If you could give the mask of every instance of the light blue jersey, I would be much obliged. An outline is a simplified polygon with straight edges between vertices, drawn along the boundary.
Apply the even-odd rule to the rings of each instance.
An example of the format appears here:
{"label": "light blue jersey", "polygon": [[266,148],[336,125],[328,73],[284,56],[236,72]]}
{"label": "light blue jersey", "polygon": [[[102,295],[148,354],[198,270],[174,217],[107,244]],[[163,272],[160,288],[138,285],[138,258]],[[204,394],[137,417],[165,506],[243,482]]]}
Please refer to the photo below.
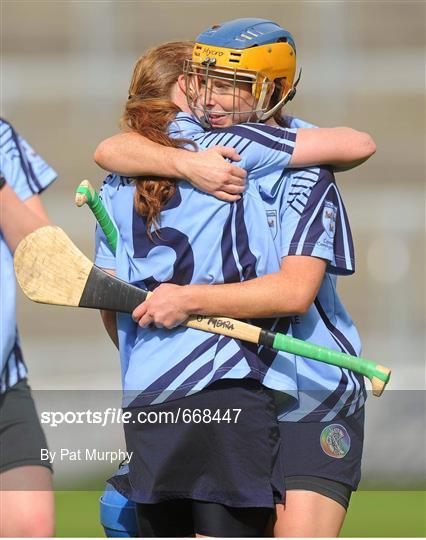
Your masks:
{"label": "light blue jersey", "polygon": [[[243,198],[245,204],[248,199],[257,200],[252,188],[255,184],[262,200],[262,207],[257,206],[253,213],[246,212],[246,228],[255,223],[256,234],[260,234],[261,214],[265,215],[268,229],[275,246],[276,261],[271,256],[264,268],[266,274],[279,270],[282,258],[288,255],[305,255],[319,257],[329,261],[326,275],[315,302],[307,314],[293,318],[292,331],[296,337],[355,355],[360,353],[360,340],[354,324],[339,299],[336,290],[336,275],[354,273],[354,259],[353,246],[349,224],[344,206],[332,175],[326,168],[312,168],[301,170],[285,171],[281,162],[278,166],[274,161],[276,152],[280,152],[287,141],[282,139],[282,132],[276,127],[254,124],[235,125],[228,129],[205,132],[196,120],[182,113],[171,130],[176,136],[191,138],[202,149],[218,145],[234,146],[244,158],[239,165],[248,170],[248,188]],[[350,415],[365,402],[364,378],[346,370],[303,358],[297,358],[297,378],[298,400],[294,407],[280,416],[282,421],[329,421],[338,414]],[[297,119],[287,118],[292,127],[309,127],[313,126]],[[274,378],[275,373],[268,371],[264,379]],[[199,281],[205,283],[219,283],[222,281]],[[264,275],[259,267],[256,276]],[[264,246],[269,246],[269,240],[264,242]],[[269,148],[269,153],[265,154],[265,148]],[[213,263],[210,259],[206,268]],[[270,161],[266,164],[265,155]]]}
{"label": "light blue jersey", "polygon": [[[313,168],[302,171],[290,170],[286,179],[288,183],[285,209],[281,209],[281,229],[289,232],[280,236],[282,243],[282,256],[299,253],[316,255],[330,261],[325,278],[313,305],[306,315],[293,318],[293,334],[301,339],[310,340],[353,355],[361,355],[361,345],[359,335],[353,322],[341,302],[337,293],[337,275],[353,274],[355,268],[354,251],[350,227],[345,208],[333,178],[327,170]],[[323,365],[304,358],[298,358],[298,386],[301,391],[298,407],[286,414],[283,420],[290,421],[331,421],[337,414],[349,416],[364,404],[366,396],[365,386],[363,377],[349,371]],[[296,118],[285,116],[286,123],[292,128],[309,128],[317,126]],[[305,230],[304,238],[293,238],[296,230],[300,232],[307,215],[310,215],[311,227]],[[321,205],[316,210],[312,209],[312,204],[317,196],[310,188],[316,183],[316,194],[323,192],[324,197]],[[277,197],[270,198],[267,193],[264,198],[269,211],[276,212]],[[316,226],[318,232],[320,215],[323,226],[323,237],[312,242],[312,237]],[[334,226],[330,240],[328,248],[324,246],[324,235],[326,227]],[[291,185],[297,191],[298,195],[290,194]],[[294,213],[294,206],[301,213],[299,217]],[[337,213],[332,217],[333,208]],[[282,183],[281,191],[285,190]],[[327,218],[327,214],[334,219]]]}
{"label": "light blue jersey", "polygon": [[[293,335],[298,338],[354,355],[359,355],[361,351],[360,338],[353,322],[339,299],[336,288],[337,275],[351,275],[355,269],[354,251],[350,227],[345,208],[332,173],[326,168],[309,168],[289,171],[276,183],[260,182],[258,187],[264,203],[273,236],[281,257],[300,255],[317,257],[328,261],[326,273],[314,303],[306,314],[292,318]],[[297,373],[299,400],[297,407],[283,415],[280,419],[288,421],[331,421],[337,414],[349,416],[365,402],[364,378],[348,370],[304,358],[297,357]]]}
{"label": "light blue jersey", "polygon": [[[354,252],[350,226],[341,196],[335,184],[333,175],[325,168],[309,168],[302,170],[285,170],[277,182],[273,174],[255,179],[267,215],[269,227],[281,259],[288,255],[301,255],[318,257],[329,261],[327,271],[316,299],[307,314],[293,318],[292,331],[295,337],[357,356],[361,351],[361,343],[356,327],[338,297],[336,287],[337,275],[351,275],[354,271]],[[304,358],[297,357],[297,384],[299,395],[297,406],[279,417],[282,421],[331,421],[337,414],[349,416],[364,404],[366,395],[363,377],[353,372]],[[203,135],[191,136],[203,149],[217,144],[228,145],[229,135],[223,132],[237,133],[247,125],[238,125],[226,130],[216,130]],[[286,123],[292,128],[308,128],[316,126],[296,118],[285,117]],[[276,127],[264,126],[262,135],[274,139]],[[251,158],[256,159],[254,151]]]}
{"label": "light blue jersey", "polygon": [[[250,170],[247,189],[241,201],[229,204],[197,190],[184,180],[176,183],[176,192],[162,210],[159,231],[151,240],[146,233],[145,220],[135,213],[133,202],[135,187],[132,182],[116,175],[109,176],[102,187],[102,198],[120,233],[115,257],[111,252],[101,231],[97,229],[97,243],[96,264],[101,267],[115,269],[118,277],[143,288],[153,290],[160,282],[211,284],[229,283],[247,280],[278,270],[280,260],[278,247],[273,241],[263,203],[255,184],[256,179],[266,178],[271,182],[278,182],[294,148],[296,134],[294,130],[271,129],[256,125],[235,126],[224,134],[224,144],[235,147],[242,157],[241,166]],[[142,329],[132,321],[131,316],[119,314],[118,327],[125,405],[136,406],[159,403],[189,395],[201,390],[218,379],[233,378],[255,378],[266,386],[297,398],[295,357],[221,336],[181,327],[171,330],[148,328]],[[208,143],[209,136],[190,115],[180,114],[170,130],[177,137],[191,137],[202,147]],[[283,332],[289,330],[289,319],[263,320],[263,327]]]}
{"label": "light blue jersey", "polygon": [[[25,200],[34,195],[39,193],[55,180],[57,173],[37,155],[27,142],[17,133],[9,123],[0,118],[0,169],[2,174],[21,200]],[[13,265],[13,257],[0,231],[0,356],[1,363],[0,394],[26,376],[27,371],[23,359],[16,322],[16,286]]]}
{"label": "light blue jersey", "polygon": [[[351,275],[354,271],[354,251],[349,223],[343,203],[332,174],[325,168],[308,168],[303,170],[284,170],[278,179],[273,173],[253,178],[263,201],[271,234],[276,245],[280,260],[287,255],[301,255],[318,257],[329,261],[326,274],[316,299],[307,314],[293,318],[293,336],[354,355],[359,355],[361,351],[360,339],[356,327],[339,299],[336,289],[336,275]],[[330,421],[337,415],[350,415],[363,405],[366,395],[363,377],[350,371],[300,357],[297,361],[299,399],[296,407],[281,416],[279,420],[294,421]],[[260,134],[258,124],[234,125],[227,130],[215,130],[201,134],[184,133],[183,136],[193,138],[202,149],[220,144],[234,146],[235,138],[247,130],[253,130],[253,137],[258,141],[268,139],[267,144],[272,144],[280,138],[276,127],[264,125]],[[293,128],[314,126],[296,118],[286,117],[286,122]],[[257,160],[256,148],[251,147],[251,160]],[[247,169],[250,177],[250,162],[241,166]],[[269,171],[274,170],[275,165],[271,159]]]}

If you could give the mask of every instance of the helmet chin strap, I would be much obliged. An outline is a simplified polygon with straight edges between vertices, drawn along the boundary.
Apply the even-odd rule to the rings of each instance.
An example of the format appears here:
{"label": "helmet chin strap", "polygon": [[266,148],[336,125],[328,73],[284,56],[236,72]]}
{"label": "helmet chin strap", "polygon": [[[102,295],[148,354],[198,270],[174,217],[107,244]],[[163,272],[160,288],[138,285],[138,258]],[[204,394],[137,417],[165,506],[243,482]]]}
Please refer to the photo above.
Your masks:
{"label": "helmet chin strap", "polygon": [[302,70],[300,67],[298,76],[292,87],[290,91],[285,98],[284,101],[283,105],[290,101],[295,97],[297,89],[297,85],[298,85],[301,78]]}

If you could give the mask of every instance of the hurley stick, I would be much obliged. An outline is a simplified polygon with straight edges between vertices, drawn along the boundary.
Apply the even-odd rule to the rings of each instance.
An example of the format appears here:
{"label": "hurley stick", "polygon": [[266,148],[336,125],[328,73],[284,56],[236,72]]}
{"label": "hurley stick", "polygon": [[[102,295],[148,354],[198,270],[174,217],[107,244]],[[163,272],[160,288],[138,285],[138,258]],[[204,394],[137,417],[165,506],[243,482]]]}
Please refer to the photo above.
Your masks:
{"label": "hurley stick", "polygon": [[[189,327],[220,334],[265,346],[278,350],[291,353],[308,358],[355,371],[370,379],[374,396],[379,396],[383,393],[384,389],[390,378],[391,370],[381,365],[365,359],[337,351],[283,334],[264,330],[258,327],[232,319],[220,317],[207,317],[199,315],[190,317],[184,324]],[[93,212],[96,218],[102,217],[102,227],[108,239],[107,230],[112,238],[117,237],[117,231],[95,190],[88,180],[84,180],[77,189],[76,203],[79,207],[86,202]],[[86,194],[87,190],[90,195],[80,205],[77,200],[80,194]],[[152,293],[146,291],[145,300]],[[111,230],[115,230],[115,235],[111,235]]]}

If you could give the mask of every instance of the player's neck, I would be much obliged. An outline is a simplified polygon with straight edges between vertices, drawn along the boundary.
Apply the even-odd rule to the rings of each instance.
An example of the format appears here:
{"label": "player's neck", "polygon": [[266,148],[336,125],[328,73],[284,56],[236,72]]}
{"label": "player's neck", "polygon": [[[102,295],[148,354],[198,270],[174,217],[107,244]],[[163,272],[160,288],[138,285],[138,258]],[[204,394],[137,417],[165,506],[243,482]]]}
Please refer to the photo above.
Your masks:
{"label": "player's neck", "polygon": [[277,126],[278,126],[278,124],[273,117],[271,117],[265,121],[264,124],[268,125]]}
{"label": "player's neck", "polygon": [[179,107],[182,112],[191,113],[191,111],[187,102],[187,99],[185,94],[182,90],[178,83],[174,83],[176,84],[172,87],[170,97],[173,103]]}

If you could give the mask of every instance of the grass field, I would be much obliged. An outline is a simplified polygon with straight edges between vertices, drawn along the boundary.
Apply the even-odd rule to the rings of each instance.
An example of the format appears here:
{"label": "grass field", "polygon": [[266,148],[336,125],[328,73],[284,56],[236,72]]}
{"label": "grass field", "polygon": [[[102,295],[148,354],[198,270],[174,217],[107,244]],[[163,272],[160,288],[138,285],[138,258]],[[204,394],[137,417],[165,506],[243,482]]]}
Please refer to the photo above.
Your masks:
{"label": "grass field", "polygon": [[[353,495],[349,512],[342,533],[343,537],[424,537],[426,533],[426,520],[425,516],[426,500],[425,491],[360,491]],[[94,491],[62,491],[56,493],[57,527],[57,537],[92,537],[103,536],[103,530],[99,523],[99,506],[98,501],[101,493]]]}

